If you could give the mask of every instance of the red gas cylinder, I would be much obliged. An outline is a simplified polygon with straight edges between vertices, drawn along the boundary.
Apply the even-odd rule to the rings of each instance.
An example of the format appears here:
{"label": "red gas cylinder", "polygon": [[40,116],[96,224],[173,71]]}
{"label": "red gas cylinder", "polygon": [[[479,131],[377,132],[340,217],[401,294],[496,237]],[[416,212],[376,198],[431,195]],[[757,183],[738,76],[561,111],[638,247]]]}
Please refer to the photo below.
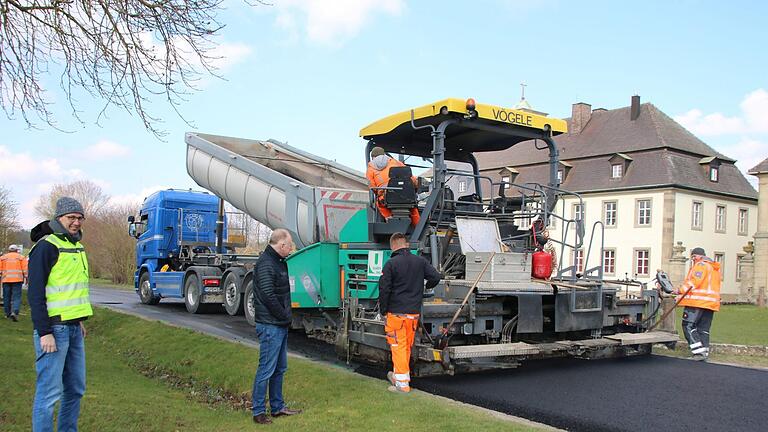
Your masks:
{"label": "red gas cylinder", "polygon": [[532,258],[532,277],[539,279],[547,279],[551,276],[552,270],[552,256],[547,252],[542,251],[538,251],[533,253]]}

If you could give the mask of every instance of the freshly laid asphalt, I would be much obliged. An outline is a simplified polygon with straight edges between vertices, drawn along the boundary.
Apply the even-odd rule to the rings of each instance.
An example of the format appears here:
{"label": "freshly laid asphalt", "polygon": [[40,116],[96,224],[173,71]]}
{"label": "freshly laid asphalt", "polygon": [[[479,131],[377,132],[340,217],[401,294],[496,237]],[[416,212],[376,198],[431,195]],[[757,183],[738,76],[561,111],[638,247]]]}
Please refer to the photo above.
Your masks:
{"label": "freshly laid asphalt", "polygon": [[[412,386],[427,392],[560,428],[575,431],[682,431],[689,432],[712,431],[768,431],[768,371],[697,362],[661,356],[644,356],[631,358],[593,361],[562,359],[528,362],[517,369],[485,373],[413,379]],[[182,302],[164,299],[158,306],[140,305],[136,293],[108,289],[92,288],[91,302],[129,313],[163,321],[251,345],[256,345],[255,332],[242,317],[229,317],[226,313],[195,315],[187,313]],[[293,352],[311,358],[337,364],[332,345],[304,337],[299,333],[292,333],[289,339],[289,349]],[[384,377],[384,371],[357,365],[356,370],[363,374]]]}

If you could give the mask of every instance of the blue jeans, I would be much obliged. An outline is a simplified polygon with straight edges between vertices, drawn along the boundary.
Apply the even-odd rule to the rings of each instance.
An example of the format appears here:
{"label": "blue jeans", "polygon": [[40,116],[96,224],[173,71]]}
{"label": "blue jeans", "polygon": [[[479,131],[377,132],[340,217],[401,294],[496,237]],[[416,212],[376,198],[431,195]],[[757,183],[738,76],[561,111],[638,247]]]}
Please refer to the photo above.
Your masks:
{"label": "blue jeans", "polygon": [[58,432],[72,432],[77,431],[77,424],[80,410],[80,401],[85,391],[86,383],[85,376],[86,366],[84,341],[80,325],[54,325],[52,329],[56,344],[57,351],[50,353],[45,353],[41,350],[39,334],[34,330],[34,340],[37,378],[32,417],[32,432],[52,432],[54,408],[57,401],[61,400],[58,418]]}
{"label": "blue jeans", "polygon": [[13,314],[18,315],[20,310],[22,290],[22,282],[9,282],[3,283],[3,294],[4,311],[6,316]]}
{"label": "blue jeans", "polygon": [[284,406],[282,391],[283,377],[287,369],[287,340],[288,328],[268,324],[256,323],[256,332],[259,339],[260,348],[259,363],[253,385],[252,394],[253,416],[267,412],[265,398],[269,387],[269,398],[271,413],[276,413],[282,410]]}

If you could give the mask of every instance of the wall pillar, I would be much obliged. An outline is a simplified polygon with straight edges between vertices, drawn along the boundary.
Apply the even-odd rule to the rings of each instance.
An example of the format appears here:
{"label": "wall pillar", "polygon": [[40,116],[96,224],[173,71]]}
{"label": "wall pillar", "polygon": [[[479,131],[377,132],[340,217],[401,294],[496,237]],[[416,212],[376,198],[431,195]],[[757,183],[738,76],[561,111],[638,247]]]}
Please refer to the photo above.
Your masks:
{"label": "wall pillar", "polygon": [[[682,242],[678,241],[675,246],[672,246],[672,251],[671,258],[668,260],[667,273],[674,287],[677,288],[681,285],[685,277],[687,259],[685,255],[686,247],[682,246]],[[664,331],[676,332],[676,311],[672,311],[657,328]],[[662,313],[674,308],[676,300],[675,297],[662,298]]]}
{"label": "wall pillar", "polygon": [[[758,296],[760,292],[765,292],[768,285],[768,171],[760,169],[754,169],[749,173],[759,178],[758,211],[758,218],[757,231],[754,236],[754,273],[753,290]],[[756,168],[760,168],[765,162]]]}
{"label": "wall pillar", "polygon": [[754,242],[750,241],[743,249],[746,254],[741,259],[740,265],[741,267],[741,274],[738,301],[751,303],[755,302],[756,298],[754,287]]}

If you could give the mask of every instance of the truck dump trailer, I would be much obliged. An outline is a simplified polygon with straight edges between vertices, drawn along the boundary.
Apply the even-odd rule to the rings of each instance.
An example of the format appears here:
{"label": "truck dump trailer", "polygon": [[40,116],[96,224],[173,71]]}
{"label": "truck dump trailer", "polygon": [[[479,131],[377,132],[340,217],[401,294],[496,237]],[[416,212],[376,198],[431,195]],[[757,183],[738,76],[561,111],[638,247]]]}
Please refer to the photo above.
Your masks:
{"label": "truck dump trailer", "polygon": [[[533,255],[540,250],[542,229],[556,218],[567,235],[555,241],[563,258],[582,248],[592,248],[593,238],[602,238],[602,224],[595,223],[589,236],[585,236],[585,222],[552,213],[563,195],[579,196],[559,188],[557,180],[558,150],[552,137],[568,130],[564,121],[525,111],[455,99],[448,99],[383,118],[360,131],[367,144],[360,152],[367,157],[374,146],[380,146],[415,170],[429,169],[417,188],[399,182],[381,189],[393,216],[386,220],[377,212],[374,197],[361,173],[274,141],[246,140],[192,133],[186,135],[188,173],[197,183],[271,228],[287,228],[300,249],[288,258],[294,319],[291,326],[335,345],[339,356],[388,365],[389,351],[378,306],[378,278],[389,255],[388,237],[395,232],[407,233],[412,253],[426,257],[445,277],[432,293],[426,293],[412,358],[414,375],[446,374],[517,366],[523,360],[567,356],[597,358],[650,353],[652,343],[676,341],[676,335],[647,331],[658,312],[659,292],[644,288],[636,299],[621,299],[617,287],[604,283],[600,267],[579,272],[575,261],[561,266],[551,277],[532,278]],[[550,158],[547,183],[514,184],[480,175],[474,152],[503,150],[525,140],[539,140]],[[476,194],[455,197],[447,180],[458,177],[474,183]],[[247,319],[252,302],[253,276],[247,272],[239,289],[244,294]],[[417,207],[422,217],[416,226],[411,226],[409,211]]]}

